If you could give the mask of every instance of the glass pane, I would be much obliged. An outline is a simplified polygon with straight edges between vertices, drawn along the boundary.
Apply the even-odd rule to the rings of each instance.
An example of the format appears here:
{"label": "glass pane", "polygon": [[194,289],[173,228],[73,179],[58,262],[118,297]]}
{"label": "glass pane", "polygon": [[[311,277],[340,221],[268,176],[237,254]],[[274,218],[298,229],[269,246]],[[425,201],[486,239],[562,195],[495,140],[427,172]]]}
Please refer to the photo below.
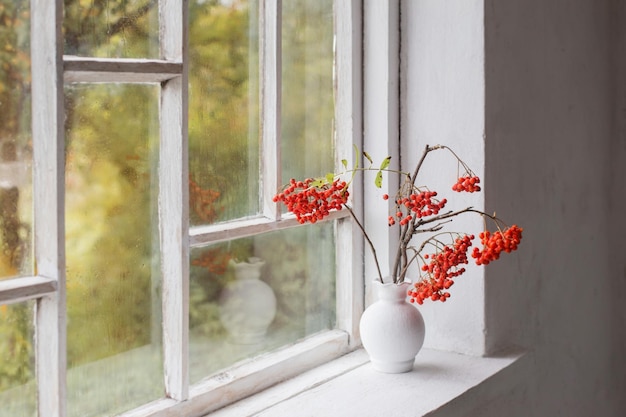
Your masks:
{"label": "glass pane", "polygon": [[257,1],[212,1],[190,0],[189,59],[190,63],[189,82],[189,150],[190,172],[190,222],[192,226],[245,217],[259,213],[259,190],[258,79],[258,10]]}
{"label": "glass pane", "polygon": [[275,232],[192,250],[191,257],[190,301],[190,370],[192,383],[246,358],[260,354],[291,343],[320,331],[333,328],[335,321],[335,267],[333,223],[327,223]]}
{"label": "glass pane", "polygon": [[282,183],[286,184],[292,178],[302,179],[310,177],[318,177],[334,171],[334,107],[333,84],[333,0],[291,0],[283,2],[282,31],[283,53],[282,80],[282,158],[283,176]]}
{"label": "glass pane", "polygon": [[64,33],[64,54],[69,55],[86,56],[106,58],[159,58],[158,2],[153,0],[115,0],[99,1],[65,0],[63,29]]}
{"label": "glass pane", "polygon": [[66,89],[66,231],[68,338],[68,415],[79,417],[112,415],[163,396],[161,339],[159,250],[157,208],[158,113],[159,87],[151,85],[101,85],[75,85]]}
{"label": "glass pane", "polygon": [[30,58],[30,45],[29,0],[12,0],[0,2],[0,88],[0,279],[15,276],[32,274],[31,241],[32,218],[31,131]]}
{"label": "glass pane", "polygon": [[36,389],[34,355],[33,320],[33,302],[0,306],[0,417],[31,416],[36,416]]}

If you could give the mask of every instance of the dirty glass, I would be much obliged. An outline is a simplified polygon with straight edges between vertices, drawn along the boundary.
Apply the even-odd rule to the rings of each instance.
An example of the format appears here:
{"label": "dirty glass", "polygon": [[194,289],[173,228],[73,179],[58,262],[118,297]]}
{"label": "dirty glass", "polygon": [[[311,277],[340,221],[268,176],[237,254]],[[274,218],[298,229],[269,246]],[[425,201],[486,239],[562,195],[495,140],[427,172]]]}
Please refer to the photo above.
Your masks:
{"label": "dirty glass", "polygon": [[158,185],[158,115],[159,87],[155,85],[80,84],[69,87],[65,90],[66,122],[66,212],[67,303],[68,415],[77,417],[113,415],[159,398],[163,395],[159,250],[157,205]]}
{"label": "dirty glass", "polygon": [[333,76],[334,55],[333,48],[333,0],[291,0],[283,1],[282,30],[282,80],[281,147],[283,179],[281,184],[286,184],[292,178],[302,179],[321,176],[334,171],[334,109]]}
{"label": "dirty glass", "polygon": [[0,5],[0,67],[0,279],[32,274],[32,173],[31,101],[30,86],[30,45],[29,0],[1,0]]}
{"label": "dirty glass", "polygon": [[335,264],[333,223],[326,223],[274,232],[195,249],[191,251],[190,280],[190,375],[192,383],[246,358],[252,357],[295,342],[313,334],[333,328],[335,321]]}
{"label": "dirty glass", "polygon": [[22,416],[27,417],[36,415],[36,393],[34,347],[33,315],[34,301],[0,306],[0,417],[9,417]]}
{"label": "dirty glass", "polygon": [[64,54],[88,57],[111,58],[159,58],[158,23],[158,2],[153,0],[114,0],[98,1],[64,0],[63,38],[64,42]]}
{"label": "dirty glass", "polygon": [[190,192],[190,225],[210,224],[255,215],[259,212],[259,184],[258,25],[258,2],[253,0],[208,2],[196,0],[190,2],[189,63],[189,142]]}

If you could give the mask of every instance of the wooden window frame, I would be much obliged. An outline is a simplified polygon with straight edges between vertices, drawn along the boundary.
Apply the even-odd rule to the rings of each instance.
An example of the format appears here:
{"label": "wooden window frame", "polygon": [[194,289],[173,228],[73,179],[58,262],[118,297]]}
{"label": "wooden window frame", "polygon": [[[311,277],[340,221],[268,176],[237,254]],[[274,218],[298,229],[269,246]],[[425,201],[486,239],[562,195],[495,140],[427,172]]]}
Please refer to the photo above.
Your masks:
{"label": "wooden window frame", "polygon": [[[177,415],[200,416],[359,347],[358,320],[363,309],[362,238],[345,211],[335,213],[326,220],[335,222],[336,250],[342,260],[336,267],[337,328],[309,338],[293,346],[287,347],[191,386],[189,382],[189,247],[260,234],[267,231],[301,226],[293,217],[282,212],[271,198],[278,186],[280,176],[281,18],[282,0],[260,0],[262,150],[264,157],[262,190],[263,198],[262,215],[257,218],[188,229],[187,87],[188,83],[187,34],[188,1],[184,0],[159,0],[161,60],[88,58],[64,56],[62,34],[63,0],[31,0],[32,109],[34,214],[34,276],[0,281],[0,303],[6,304],[35,299],[35,348],[39,417],[66,416],[66,369],[65,210],[64,85],[78,82],[119,83],[160,83],[159,222],[163,284],[163,333],[165,397],[123,414],[131,417]],[[352,145],[362,146],[361,36],[362,0],[341,1],[335,1],[335,86],[337,155],[349,160],[354,157]],[[354,211],[362,213],[362,201],[352,201]],[[226,390],[238,395],[225,395]],[[353,187],[362,187],[358,180]]]}

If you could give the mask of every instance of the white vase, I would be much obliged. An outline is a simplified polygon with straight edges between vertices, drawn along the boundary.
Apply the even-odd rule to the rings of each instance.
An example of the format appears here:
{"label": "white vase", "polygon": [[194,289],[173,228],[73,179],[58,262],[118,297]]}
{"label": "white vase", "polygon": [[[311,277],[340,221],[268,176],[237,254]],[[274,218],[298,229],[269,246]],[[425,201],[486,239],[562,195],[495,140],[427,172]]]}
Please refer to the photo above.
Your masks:
{"label": "white vase", "polygon": [[417,308],[406,301],[408,290],[411,284],[407,282],[400,284],[387,283],[383,284],[375,280],[374,287],[378,299],[364,311],[360,321],[360,332],[362,343],[370,358],[373,368],[378,371],[388,373],[401,373],[411,371],[416,357],[424,342],[425,330],[424,322],[421,314]]}
{"label": "white vase", "polygon": [[228,284],[221,293],[219,309],[221,322],[228,332],[233,343],[244,344],[255,344],[263,341],[268,328],[276,315],[276,297],[270,286],[261,280],[261,269],[265,263],[258,258],[250,258],[248,262],[231,263],[235,273],[236,280]]}

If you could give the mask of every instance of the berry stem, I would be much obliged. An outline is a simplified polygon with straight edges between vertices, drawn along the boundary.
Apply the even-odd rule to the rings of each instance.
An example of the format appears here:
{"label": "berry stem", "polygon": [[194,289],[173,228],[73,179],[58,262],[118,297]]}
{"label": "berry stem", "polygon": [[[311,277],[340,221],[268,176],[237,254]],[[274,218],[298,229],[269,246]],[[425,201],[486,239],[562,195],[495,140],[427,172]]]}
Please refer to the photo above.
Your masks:
{"label": "berry stem", "polygon": [[351,216],[360,229],[369,246],[373,256],[377,270],[379,282],[383,285],[383,278],[380,267],[376,252],[375,246],[374,246],[365,229],[351,208],[351,207],[344,203],[344,206],[348,211]]}
{"label": "berry stem", "polygon": [[[406,249],[413,235],[417,219],[417,215],[408,223],[400,227],[400,243],[396,255],[392,271],[394,272],[394,282],[404,282],[409,263],[410,263],[406,255]],[[408,178],[411,188],[415,187],[415,182],[427,155],[432,151],[441,148],[440,144],[433,147],[426,145],[418,163],[412,175]]]}

